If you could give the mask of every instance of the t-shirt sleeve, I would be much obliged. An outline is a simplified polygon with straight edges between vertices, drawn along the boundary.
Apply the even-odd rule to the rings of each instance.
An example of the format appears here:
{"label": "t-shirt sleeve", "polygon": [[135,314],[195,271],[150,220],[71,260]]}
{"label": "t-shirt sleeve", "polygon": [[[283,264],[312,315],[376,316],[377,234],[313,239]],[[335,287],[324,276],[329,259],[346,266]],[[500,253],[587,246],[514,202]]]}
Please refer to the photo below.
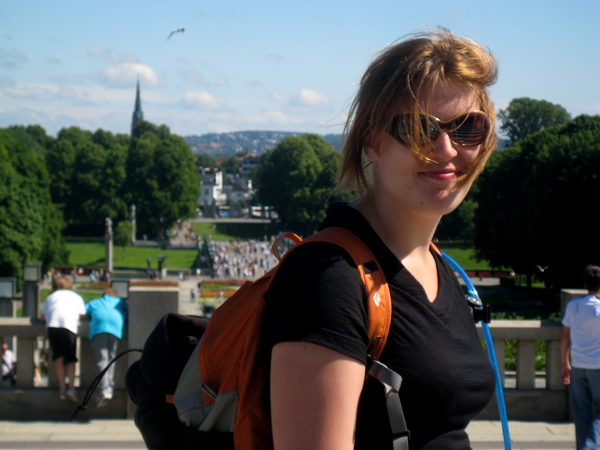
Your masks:
{"label": "t-shirt sleeve", "polygon": [[334,245],[325,243],[310,243],[293,250],[283,263],[265,297],[267,305],[267,316],[271,325],[271,346],[284,341],[308,342],[323,346],[366,363],[366,357],[368,341],[368,318],[365,303],[366,294],[364,286],[350,256],[342,249]]}
{"label": "t-shirt sleeve", "polygon": [[562,320],[562,325],[567,327],[571,327],[571,322],[573,310],[573,302],[569,302],[566,307],[564,316]]}

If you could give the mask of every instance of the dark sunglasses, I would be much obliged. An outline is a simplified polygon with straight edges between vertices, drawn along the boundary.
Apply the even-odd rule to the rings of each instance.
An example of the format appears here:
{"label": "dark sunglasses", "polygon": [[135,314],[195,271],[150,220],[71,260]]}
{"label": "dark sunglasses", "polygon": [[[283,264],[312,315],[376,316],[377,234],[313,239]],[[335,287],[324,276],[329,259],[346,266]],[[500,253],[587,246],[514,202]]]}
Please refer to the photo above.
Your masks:
{"label": "dark sunglasses", "polygon": [[[475,146],[484,142],[490,131],[490,121],[487,115],[480,111],[470,111],[445,122],[434,116],[423,113],[419,113],[420,124],[415,127],[412,122],[414,116],[408,113],[395,117],[393,121],[389,132],[395,139],[404,144],[410,146],[412,141],[411,136],[416,130],[420,137],[419,139],[420,145],[425,145],[436,140],[443,130],[447,132],[452,142],[457,145],[464,146]],[[423,130],[421,134],[418,130]]]}

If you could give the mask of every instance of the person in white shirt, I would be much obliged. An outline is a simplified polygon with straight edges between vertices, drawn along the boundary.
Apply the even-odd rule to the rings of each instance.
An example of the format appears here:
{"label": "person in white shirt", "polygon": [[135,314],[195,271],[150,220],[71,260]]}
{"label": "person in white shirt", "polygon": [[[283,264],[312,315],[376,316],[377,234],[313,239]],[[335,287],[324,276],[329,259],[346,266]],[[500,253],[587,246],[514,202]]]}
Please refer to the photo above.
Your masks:
{"label": "person in white shirt", "polygon": [[588,295],[569,301],[567,305],[563,320],[563,331],[561,343],[562,377],[564,384],[570,385],[570,390],[576,435],[576,450],[596,450],[600,448],[600,266],[588,265],[584,272],[584,282]]}
{"label": "person in white shirt", "polygon": [[16,382],[16,358],[13,352],[9,348],[8,343],[2,343],[2,384],[5,380],[9,380],[12,386],[15,386]]}
{"label": "person in white shirt", "polygon": [[[72,290],[72,281],[64,277],[60,276],[54,278],[52,284],[52,292],[46,299],[43,307],[42,318],[45,322],[55,368],[60,388],[60,400],[66,399],[77,404],[77,398],[74,386],[75,374],[75,364],[78,360],[76,356],[76,341],[79,321],[80,317],[86,315],[84,300]],[[65,368],[69,383],[65,382]]]}

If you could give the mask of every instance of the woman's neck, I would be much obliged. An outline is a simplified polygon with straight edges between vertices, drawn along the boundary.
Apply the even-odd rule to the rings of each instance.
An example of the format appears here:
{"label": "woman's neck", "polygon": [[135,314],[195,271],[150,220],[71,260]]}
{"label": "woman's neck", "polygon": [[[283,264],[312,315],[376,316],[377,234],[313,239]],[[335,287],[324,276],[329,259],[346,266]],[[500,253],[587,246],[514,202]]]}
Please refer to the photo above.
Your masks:
{"label": "woman's neck", "polygon": [[356,209],[364,216],[378,235],[390,249],[401,261],[412,254],[429,253],[430,244],[440,219],[441,218],[418,217],[407,214],[392,205],[388,205],[383,201],[378,201],[368,194],[352,205]]}

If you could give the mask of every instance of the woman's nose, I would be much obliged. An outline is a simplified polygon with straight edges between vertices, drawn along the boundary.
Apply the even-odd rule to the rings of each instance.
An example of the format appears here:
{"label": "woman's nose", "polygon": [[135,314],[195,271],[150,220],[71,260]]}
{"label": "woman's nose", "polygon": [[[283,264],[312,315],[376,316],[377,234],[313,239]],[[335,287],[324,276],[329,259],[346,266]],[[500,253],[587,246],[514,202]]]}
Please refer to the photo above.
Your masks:
{"label": "woman's nose", "polygon": [[447,132],[442,131],[438,136],[433,142],[433,156],[436,161],[441,162],[449,161],[455,157],[459,153],[455,146],[452,142]]}

